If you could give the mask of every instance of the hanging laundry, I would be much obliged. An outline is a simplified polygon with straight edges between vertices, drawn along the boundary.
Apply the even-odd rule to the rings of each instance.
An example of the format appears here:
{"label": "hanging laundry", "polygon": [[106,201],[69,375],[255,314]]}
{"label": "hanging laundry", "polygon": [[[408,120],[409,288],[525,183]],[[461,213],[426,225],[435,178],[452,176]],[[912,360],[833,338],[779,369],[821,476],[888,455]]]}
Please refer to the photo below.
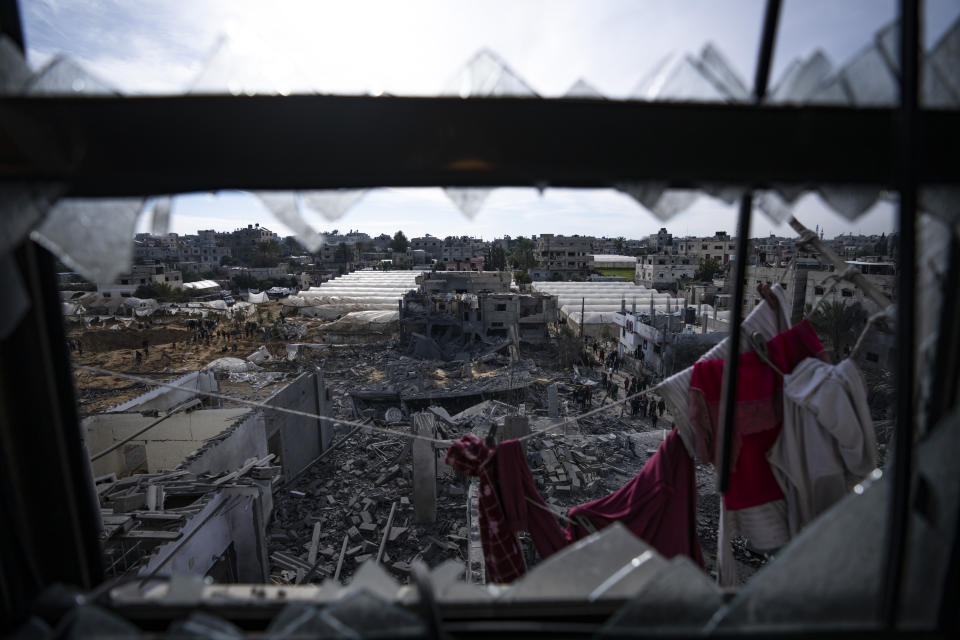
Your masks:
{"label": "hanging laundry", "polygon": [[[520,442],[516,440],[502,442],[495,450],[488,447],[476,435],[468,434],[450,447],[446,459],[448,464],[464,474],[480,478],[479,524],[488,578],[495,583],[509,583],[526,572],[516,533],[528,530],[541,559],[548,557],[571,542],[588,535],[581,525],[571,525],[565,530],[560,527],[553,513],[537,491]],[[598,530],[617,520],[667,558],[684,553],[703,567],[703,559],[696,531],[696,488],[694,464],[674,428],[640,472],[627,485],[610,495],[572,508],[568,518],[584,517]]]}
{"label": "hanging laundry", "polygon": [[785,413],[780,438],[770,451],[769,460],[776,478],[786,497],[788,523],[791,536],[796,535],[805,525],[839,500],[876,467],[876,438],[868,404],[865,383],[855,364],[848,359],[835,366],[810,357],[802,361],[784,379]]}
{"label": "hanging laundry", "polygon": [[450,446],[445,462],[458,471],[472,477],[479,477],[479,524],[488,580],[495,583],[508,583],[523,575],[526,569],[516,531],[529,530],[541,557],[546,557],[566,545],[567,541],[563,532],[552,515],[527,503],[523,496],[528,495],[543,506],[547,507],[536,490],[520,443],[515,440],[503,442],[495,449],[488,447],[476,435],[468,434]]}
{"label": "hanging laundry", "polygon": [[[517,439],[501,442],[496,451],[497,475],[504,513],[511,529],[515,532],[528,530],[541,559],[548,557],[568,544],[570,540],[567,534],[560,528],[555,517],[537,490],[522,445]],[[528,498],[534,502],[537,506],[530,504]]]}
{"label": "hanging laundry", "polygon": [[[667,558],[686,554],[702,567],[704,563],[696,529],[696,490],[695,467],[677,432],[674,428],[637,475],[623,487],[610,495],[570,509],[568,516],[575,521],[580,517],[586,517],[598,531],[617,520]],[[573,541],[588,534],[581,526],[571,524],[566,531]]]}
{"label": "hanging laundry", "polygon": [[[695,456],[697,436],[688,414],[689,408],[690,384],[693,370],[691,366],[663,381],[658,387],[658,392],[666,403],[687,451],[691,456]],[[791,327],[788,310],[790,309],[784,288],[778,283],[769,288],[772,296],[777,302],[775,307],[765,299],[751,311],[741,325],[743,331],[747,336],[758,332],[764,340],[769,340]],[[724,360],[729,352],[729,339],[725,338],[700,358],[702,360]],[[749,342],[743,339],[740,350],[745,351],[749,349]]]}
{"label": "hanging laundry", "polygon": [[[787,511],[783,493],[765,456],[780,435],[783,413],[782,380],[777,372],[754,352],[747,352],[740,355],[733,436],[731,466],[728,490],[721,501],[720,524],[717,557],[718,581],[721,586],[730,586],[737,580],[731,542],[736,534],[749,539],[755,548],[771,552],[790,540]],[[689,417],[695,431],[697,458],[702,462],[716,462],[723,367],[723,359],[696,362],[691,378]],[[818,356],[825,351],[809,321],[804,321],[766,342],[770,361],[780,372],[789,373],[804,359]]]}
{"label": "hanging laundry", "polygon": [[[764,504],[784,497],[766,458],[767,453],[779,436],[782,419],[782,380],[777,372],[751,351],[740,355],[733,435],[733,442],[729,488],[722,500],[727,509],[736,510]],[[724,360],[709,360],[696,362],[691,380],[690,408],[689,415],[697,434],[696,449],[698,459],[706,463],[716,463]],[[770,361],[781,371],[789,373],[804,359],[817,356],[825,350],[808,320],[804,320],[794,327],[778,335],[767,343]]]}

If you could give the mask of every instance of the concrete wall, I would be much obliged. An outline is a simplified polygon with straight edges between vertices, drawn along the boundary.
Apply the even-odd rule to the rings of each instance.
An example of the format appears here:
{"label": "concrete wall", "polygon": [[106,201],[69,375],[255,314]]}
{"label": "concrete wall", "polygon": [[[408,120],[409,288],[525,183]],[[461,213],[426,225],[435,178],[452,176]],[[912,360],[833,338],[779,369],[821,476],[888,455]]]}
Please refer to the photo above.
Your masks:
{"label": "concrete wall", "polygon": [[232,544],[236,560],[234,571],[238,582],[264,583],[269,581],[269,571],[264,522],[261,516],[260,499],[260,489],[253,487],[231,487],[219,491],[202,510],[187,521],[181,530],[183,534],[179,539],[159,546],[139,572],[139,576],[184,574],[204,576]]}
{"label": "concrete wall", "polygon": [[[166,411],[180,404],[197,396],[195,392],[156,386],[155,388],[131,400],[111,408],[109,412],[123,412],[153,410]],[[172,385],[196,390],[216,392],[220,389],[212,371],[192,372],[171,382]]]}
{"label": "concrete wall", "polygon": [[[316,419],[268,410],[264,410],[265,432],[267,441],[279,442],[279,451],[270,450],[278,454],[283,470],[284,479],[290,479],[321,453],[321,426]],[[283,389],[266,400],[266,404],[316,414],[320,406],[315,373],[304,373]]]}
{"label": "concrete wall", "polygon": [[195,451],[183,461],[179,468],[199,474],[204,473],[214,474],[232,471],[243,465],[245,461],[252,457],[262,458],[268,453],[264,417],[261,411],[244,409],[245,414],[230,427]]}
{"label": "concrete wall", "polygon": [[[117,450],[93,462],[94,475],[114,473],[120,476],[136,471],[154,472],[175,469],[192,452],[201,447],[204,441],[225,431],[249,409],[214,409],[183,412],[172,416]],[[92,416],[83,421],[86,442],[91,455],[95,455],[153,422],[158,418],[144,416],[139,413],[108,413]]]}

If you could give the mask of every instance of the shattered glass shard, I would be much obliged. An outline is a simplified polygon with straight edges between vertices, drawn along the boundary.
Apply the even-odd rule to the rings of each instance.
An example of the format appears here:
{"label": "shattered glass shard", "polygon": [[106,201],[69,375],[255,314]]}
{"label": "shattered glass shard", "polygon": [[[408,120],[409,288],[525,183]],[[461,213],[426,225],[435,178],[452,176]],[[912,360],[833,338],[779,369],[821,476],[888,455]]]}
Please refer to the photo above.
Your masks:
{"label": "shattered glass shard", "polygon": [[319,608],[303,603],[290,603],[270,622],[264,636],[273,640],[281,640],[289,638],[330,638],[341,637],[342,626],[334,620],[321,616]]}
{"label": "shattered glass shard", "polygon": [[793,209],[796,199],[788,199],[778,190],[772,189],[767,191],[756,191],[753,195],[753,204],[765,215],[772,221],[778,224],[782,224],[788,220],[793,216]]}
{"label": "shattered glass shard", "polygon": [[690,56],[668,57],[646,77],[641,81],[631,94],[633,99],[646,100],[714,102],[725,101],[728,97],[715,81],[707,78],[703,72],[699,61]]}
{"label": "shattered glass shard", "polygon": [[948,87],[953,99],[949,105],[956,107],[960,102],[960,65],[956,64],[960,57],[960,20],[932,47],[927,57],[931,66],[937,70],[937,77]]}
{"label": "shattered glass shard", "polygon": [[833,67],[826,55],[818,49],[808,58],[795,60],[790,64],[778,83],[769,93],[768,101],[774,103],[801,103],[807,101],[813,94],[826,80],[832,72]]}
{"label": "shattered glass shard", "polygon": [[539,563],[502,595],[501,599],[512,600],[563,598],[583,601],[594,592],[598,598],[619,598],[634,592],[661,567],[667,564],[666,560],[619,522],[615,523],[559,551]]}
{"label": "shattered glass shard", "polygon": [[481,49],[448,83],[440,95],[458,96],[462,98],[506,96],[521,97],[538,97],[537,93],[497,55],[488,49]]}
{"label": "shattered glass shard", "polygon": [[699,192],[695,190],[675,189],[667,189],[665,183],[657,182],[646,182],[644,183],[623,183],[615,185],[616,189],[630,196],[645,208],[653,213],[660,220],[665,221],[692,206],[699,196]]}
{"label": "shattered glass shard", "polygon": [[848,185],[850,186],[824,186],[817,191],[825,204],[848,220],[854,220],[872,207],[880,196],[880,187],[867,187]]}
{"label": "shattered glass shard", "polygon": [[880,49],[875,45],[862,52],[854,60],[847,64],[841,72],[850,90],[853,104],[857,106],[892,106],[898,102],[899,86],[898,80]]}
{"label": "shattered glass shard", "polygon": [[702,50],[699,63],[699,67],[706,77],[712,80],[717,87],[730,99],[734,101],[745,101],[749,99],[750,93],[744,83],[736,73],[730,64],[715,45],[707,43]]}
{"label": "shattered glass shard", "polygon": [[416,638],[423,637],[426,632],[425,626],[420,619],[400,606],[396,606],[366,590],[361,590],[348,595],[324,609],[321,615],[328,623],[337,628],[348,637],[371,637]]}
{"label": "shattered glass shard", "polygon": [[168,196],[163,196],[153,199],[151,210],[152,214],[151,223],[151,233],[158,236],[168,234],[172,202],[172,198]]}
{"label": "shattered glass shard", "polygon": [[631,631],[639,635],[640,630],[654,627],[660,630],[696,629],[707,623],[723,604],[723,594],[714,582],[685,556],[677,556],[664,566],[631,597],[630,601],[611,617],[600,637],[618,637]]}
{"label": "shattered glass shard", "polygon": [[21,93],[31,77],[31,72],[16,44],[7,35],[0,35],[0,93],[7,95],[16,95]]}
{"label": "shattered glass shard", "polygon": [[0,186],[0,255],[14,248],[31,230],[41,222],[62,189],[59,185],[48,183],[33,184],[15,183]]}
{"label": "shattered glass shard", "polygon": [[62,261],[92,282],[111,283],[118,275],[129,271],[134,247],[131,241],[143,203],[142,198],[116,198],[92,199],[66,198],[59,201],[51,208],[43,224],[31,233],[30,237],[52,252]]}
{"label": "shattered glass shard", "polygon": [[474,218],[481,208],[493,190],[489,188],[444,188],[444,192],[463,214],[470,219]]}
{"label": "shattered glass shard", "polygon": [[604,99],[604,95],[592,85],[580,77],[564,94],[564,97],[571,98],[581,98]]}
{"label": "shattered glass shard", "polygon": [[384,570],[382,565],[371,559],[361,565],[346,588],[348,590],[366,590],[390,601],[395,600],[400,586],[389,573]]}
{"label": "shattered glass shard", "polygon": [[110,95],[119,93],[108,84],[84,69],[71,59],[63,56],[58,56],[51,61],[30,80],[25,88],[25,93],[29,95],[64,95],[75,94]]}
{"label": "shattered glass shard", "polygon": [[230,37],[221,34],[206,58],[199,73],[191,83],[186,93],[197,94],[266,95],[288,95],[292,93],[316,93],[308,80],[312,75],[296,60],[281,60],[269,50],[252,51],[245,47],[236,45]]}
{"label": "shattered glass shard", "polygon": [[332,189],[324,190],[301,191],[300,195],[303,203],[310,209],[319,213],[326,219],[330,221],[337,221],[344,215],[360,200],[365,196],[368,190],[364,189]]}
{"label": "shattered glass shard", "polygon": [[271,214],[280,222],[291,229],[299,242],[309,251],[317,251],[324,243],[324,237],[314,230],[302,217],[295,192],[254,192],[254,194]]}

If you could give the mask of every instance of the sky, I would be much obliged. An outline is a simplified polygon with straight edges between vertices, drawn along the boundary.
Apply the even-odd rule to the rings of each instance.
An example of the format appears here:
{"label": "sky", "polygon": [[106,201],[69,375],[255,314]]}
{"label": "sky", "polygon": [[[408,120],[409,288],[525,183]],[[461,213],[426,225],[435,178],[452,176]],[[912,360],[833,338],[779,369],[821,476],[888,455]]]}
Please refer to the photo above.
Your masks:
{"label": "sky", "polygon": [[[747,87],[752,82],[764,4],[762,0],[562,0],[412,1],[156,0],[148,3],[113,0],[21,0],[29,63],[36,69],[61,53],[126,94],[231,93],[300,93],[438,95],[457,85],[460,71],[480,49],[492,51],[541,97],[560,97],[580,78],[608,97],[628,98],[641,80],[667,58],[697,53],[709,42],[719,49]],[[337,222],[308,215],[318,231],[358,229],[374,235],[402,230],[408,235],[468,235],[486,238],[551,233],[640,238],[664,226],[677,235],[706,235],[735,228],[736,208],[703,195],[689,210],[664,223],[627,196],[612,190],[535,189],[494,189],[475,218],[464,217],[440,189],[388,189],[371,190]],[[871,43],[877,31],[895,18],[896,0],[784,0],[770,80],[774,85],[790,62],[821,49],[838,68]],[[284,235],[288,233],[251,195],[239,192],[179,195],[174,201],[170,230],[188,234],[204,227],[227,231],[256,221]],[[894,206],[883,200],[854,222],[843,220],[812,194],[803,198],[794,213],[809,227],[822,226],[828,236],[849,232],[878,233],[892,230]],[[959,0],[927,0],[924,39],[928,47],[960,16]],[[788,228],[756,215],[751,235],[791,234]]]}

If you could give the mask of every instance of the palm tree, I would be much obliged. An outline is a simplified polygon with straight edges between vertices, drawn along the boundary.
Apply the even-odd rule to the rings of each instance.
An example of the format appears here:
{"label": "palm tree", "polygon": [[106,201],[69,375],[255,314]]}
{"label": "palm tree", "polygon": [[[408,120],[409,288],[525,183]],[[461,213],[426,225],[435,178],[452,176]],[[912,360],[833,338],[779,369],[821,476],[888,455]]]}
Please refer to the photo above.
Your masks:
{"label": "palm tree", "polygon": [[811,322],[819,334],[825,337],[836,355],[841,358],[845,353],[845,349],[855,342],[867,319],[867,313],[859,303],[848,304],[845,300],[833,300],[823,304],[811,318]]}

